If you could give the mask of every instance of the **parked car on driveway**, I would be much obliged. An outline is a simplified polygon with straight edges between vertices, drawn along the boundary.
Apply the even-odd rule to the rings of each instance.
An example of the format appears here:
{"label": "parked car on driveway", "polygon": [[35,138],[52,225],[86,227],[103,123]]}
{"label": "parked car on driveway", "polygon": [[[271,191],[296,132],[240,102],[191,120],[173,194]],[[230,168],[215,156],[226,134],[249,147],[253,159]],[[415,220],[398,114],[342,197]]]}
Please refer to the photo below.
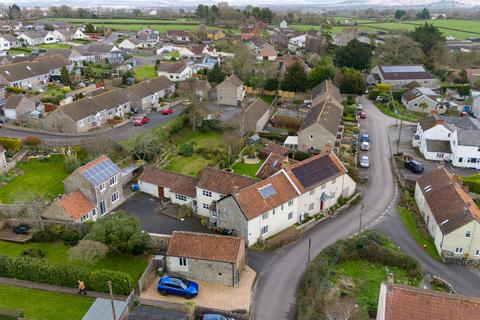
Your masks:
{"label": "parked car on driveway", "polygon": [[359,113],[359,118],[362,119],[366,119],[366,113],[362,111],[362,112]]}
{"label": "parked car on driveway", "polygon": [[165,275],[159,281],[157,287],[158,292],[164,295],[173,294],[173,295],[182,296],[188,299],[194,298],[198,295],[199,287],[197,283],[189,280],[178,277],[176,277]]}
{"label": "parked car on driveway", "polygon": [[25,235],[29,233],[30,231],[30,226],[28,224],[22,223],[13,230],[14,233],[19,234]]}
{"label": "parked car on driveway", "polygon": [[201,320],[235,320],[235,319],[230,317],[226,317],[222,315],[218,314],[204,314],[201,318]]}
{"label": "parked car on driveway", "polygon": [[169,115],[173,113],[173,109],[169,108],[164,108],[166,109],[162,109],[161,114],[164,115]]}
{"label": "parked car on driveway", "polygon": [[136,118],[133,123],[135,127],[136,126],[140,126],[148,123],[149,121],[150,123],[150,118],[146,116],[140,116]]}
{"label": "parked car on driveway", "polygon": [[369,160],[368,156],[362,156],[360,159],[360,167],[363,168],[369,168]]}
{"label": "parked car on driveway", "polygon": [[368,151],[369,149],[369,142],[367,141],[363,141],[362,143],[361,141],[360,148],[360,149],[364,151]]}
{"label": "parked car on driveway", "polygon": [[404,161],[405,168],[409,170],[414,173],[421,173],[424,171],[424,167],[422,163],[420,161],[412,159],[411,159]]}

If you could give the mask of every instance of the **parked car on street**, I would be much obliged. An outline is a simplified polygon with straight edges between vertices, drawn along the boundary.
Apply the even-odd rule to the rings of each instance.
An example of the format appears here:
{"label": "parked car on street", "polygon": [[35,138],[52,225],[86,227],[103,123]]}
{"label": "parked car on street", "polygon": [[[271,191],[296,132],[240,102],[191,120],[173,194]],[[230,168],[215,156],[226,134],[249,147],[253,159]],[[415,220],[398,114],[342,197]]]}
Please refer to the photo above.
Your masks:
{"label": "parked car on street", "polygon": [[421,173],[424,171],[424,167],[422,163],[420,161],[412,159],[411,159],[404,161],[405,168],[414,173]]}
{"label": "parked car on street", "polygon": [[14,228],[13,232],[17,234],[27,235],[30,231],[30,226],[27,224],[23,223],[21,224],[15,228]]}
{"label": "parked car on street", "polygon": [[359,111],[363,110],[364,107],[363,106],[361,103],[358,103],[357,106],[357,110]]}
{"label": "parked car on street", "polygon": [[136,118],[133,123],[135,127],[136,126],[140,126],[148,123],[149,121],[150,123],[150,118],[146,116],[140,116]]}
{"label": "parked car on street", "polygon": [[362,133],[360,137],[360,142],[369,142],[369,135],[366,133]]}
{"label": "parked car on street", "polygon": [[359,113],[360,120],[361,119],[366,119],[366,113],[362,111],[362,112]]}
{"label": "parked car on street", "polygon": [[363,168],[369,168],[369,160],[368,156],[362,156],[360,159],[360,167]]}
{"label": "parked car on street", "polygon": [[194,298],[198,295],[199,287],[197,283],[189,280],[178,277],[175,277],[166,275],[162,276],[158,283],[157,288],[158,292],[164,295],[172,294],[173,295],[182,296],[188,299]]}
{"label": "parked car on street", "polygon": [[204,314],[201,318],[201,320],[236,320],[233,318],[224,316],[220,314]]}
{"label": "parked car on street", "polygon": [[361,141],[360,148],[360,149],[364,151],[368,151],[369,149],[369,142],[365,141],[363,141],[362,143]]}
{"label": "parked car on street", "polygon": [[169,115],[173,113],[173,109],[169,108],[164,108],[166,109],[162,109],[161,114],[164,115]]}

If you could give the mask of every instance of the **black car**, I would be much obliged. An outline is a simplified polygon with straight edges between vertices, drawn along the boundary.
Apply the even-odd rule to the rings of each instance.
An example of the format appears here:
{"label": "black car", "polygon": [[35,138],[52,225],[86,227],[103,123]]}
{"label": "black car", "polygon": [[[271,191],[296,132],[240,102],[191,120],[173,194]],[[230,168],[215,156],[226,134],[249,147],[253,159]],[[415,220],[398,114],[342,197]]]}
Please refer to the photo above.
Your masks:
{"label": "black car", "polygon": [[412,172],[415,173],[422,173],[424,170],[423,164],[420,162],[416,160],[411,159],[405,161],[405,168],[406,168]]}
{"label": "black car", "polygon": [[27,224],[22,223],[13,230],[15,234],[22,234],[24,235],[29,233],[30,231],[30,226]]}

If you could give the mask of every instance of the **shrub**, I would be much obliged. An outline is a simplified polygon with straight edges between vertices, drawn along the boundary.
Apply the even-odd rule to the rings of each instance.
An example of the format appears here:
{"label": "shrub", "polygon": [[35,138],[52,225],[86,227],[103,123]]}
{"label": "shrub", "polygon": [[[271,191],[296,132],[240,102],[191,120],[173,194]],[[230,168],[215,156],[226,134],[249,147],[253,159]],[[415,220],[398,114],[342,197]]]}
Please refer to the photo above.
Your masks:
{"label": "shrub", "polygon": [[1,137],[0,138],[0,145],[4,147],[5,149],[10,150],[17,152],[21,149],[22,144],[21,140],[17,138]]}
{"label": "shrub", "polygon": [[17,87],[8,87],[6,88],[7,92],[11,93],[20,94],[24,94],[25,92],[25,90],[21,88]]}
{"label": "shrub", "polygon": [[65,156],[64,161],[64,168],[67,172],[71,173],[79,167],[81,166],[81,162],[80,161],[75,153],[69,153]]}
{"label": "shrub", "polygon": [[114,294],[128,295],[131,291],[131,279],[127,273],[108,270],[99,270],[91,271],[87,268],[66,263],[52,263],[48,261],[24,256],[8,257],[1,256],[0,261],[0,272],[2,277],[24,280],[73,288],[76,287],[79,279],[84,280],[88,290],[103,292],[108,292],[107,280],[112,281],[112,286]]}
{"label": "shrub", "polygon": [[115,214],[109,215],[93,224],[91,230],[84,239],[99,241],[107,245],[111,252],[131,253],[136,254],[142,254],[146,250],[149,239],[148,234],[143,232],[138,218],[130,216],[120,211]]}
{"label": "shrub", "polygon": [[41,139],[35,136],[28,136],[24,139],[23,143],[29,147],[31,149],[37,149],[40,147],[41,143]]}
{"label": "shrub", "polygon": [[193,145],[190,143],[185,143],[187,144],[183,144],[180,146],[180,150],[179,153],[185,157],[189,157],[193,155]]}
{"label": "shrub", "polygon": [[62,241],[69,245],[75,245],[90,231],[91,225],[83,223],[85,224],[72,225],[66,226],[58,224],[46,225],[44,231],[40,230],[35,231],[32,235],[32,242],[49,242]]}
{"label": "shrub", "polygon": [[104,244],[100,242],[96,241],[88,240],[81,240],[76,246],[70,249],[69,256],[70,260],[76,261],[80,261],[86,264],[94,264],[106,256],[108,252],[108,247]]}
{"label": "shrub", "polygon": [[45,255],[44,251],[42,249],[38,248],[31,248],[24,250],[21,254],[21,256],[26,256],[34,258],[43,258]]}

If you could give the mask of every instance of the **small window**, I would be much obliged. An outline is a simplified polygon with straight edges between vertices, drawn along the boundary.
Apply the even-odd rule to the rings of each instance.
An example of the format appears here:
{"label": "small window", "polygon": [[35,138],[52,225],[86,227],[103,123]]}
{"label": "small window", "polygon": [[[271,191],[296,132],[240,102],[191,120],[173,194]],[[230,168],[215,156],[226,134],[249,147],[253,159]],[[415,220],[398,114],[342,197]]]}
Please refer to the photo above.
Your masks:
{"label": "small window", "polygon": [[186,258],[180,257],[179,260],[179,265],[182,266],[187,266],[187,262]]}
{"label": "small window", "polygon": [[115,193],[112,193],[111,197],[112,203],[116,202],[119,198],[119,196],[118,192],[113,192]]}
{"label": "small window", "polygon": [[101,183],[99,186],[99,190],[102,191],[104,191],[106,188],[104,183]]}
{"label": "small window", "polygon": [[178,200],[185,201],[187,201],[187,197],[183,195],[179,194],[175,194],[175,198]]}
{"label": "small window", "polygon": [[310,139],[313,139],[313,135],[310,135]]}
{"label": "small window", "polygon": [[471,236],[471,232],[470,231],[466,231],[465,237],[468,238],[472,237]]}
{"label": "small window", "polygon": [[314,209],[314,203],[311,203],[309,206],[309,211],[315,210]]}
{"label": "small window", "polygon": [[203,195],[208,197],[212,197],[212,192],[207,190],[203,190],[202,193]]}
{"label": "small window", "polygon": [[480,251],[478,248],[475,252],[475,256],[480,256]]}
{"label": "small window", "polygon": [[261,235],[263,235],[267,233],[268,233],[268,225],[264,226],[261,228]]}
{"label": "small window", "polygon": [[463,158],[461,156],[458,160],[458,162],[461,162],[459,163],[463,162]]}
{"label": "small window", "polygon": [[290,212],[288,215],[288,220],[294,219],[293,218],[293,212]]}
{"label": "small window", "polygon": [[203,208],[209,210],[210,209],[210,205],[205,203],[203,203]]}
{"label": "small window", "polygon": [[92,216],[95,216],[96,214],[96,209],[95,207],[92,211]]}
{"label": "small window", "polygon": [[262,220],[264,220],[268,219],[268,212],[263,214],[262,215]]}
{"label": "small window", "polygon": [[115,183],[116,185],[117,180],[117,176],[113,176],[111,177],[109,183],[110,181],[110,186],[114,185]]}
{"label": "small window", "polygon": [[283,203],[281,206],[281,210],[283,211],[284,207]]}
{"label": "small window", "polygon": [[293,200],[291,200],[288,202],[288,206],[292,206],[293,204]]}
{"label": "small window", "polygon": [[463,252],[463,248],[461,247],[456,247],[455,252],[455,253],[460,254],[464,253]]}
{"label": "small window", "polygon": [[84,215],[80,218],[80,222],[83,222],[89,219],[89,214],[88,213]]}

